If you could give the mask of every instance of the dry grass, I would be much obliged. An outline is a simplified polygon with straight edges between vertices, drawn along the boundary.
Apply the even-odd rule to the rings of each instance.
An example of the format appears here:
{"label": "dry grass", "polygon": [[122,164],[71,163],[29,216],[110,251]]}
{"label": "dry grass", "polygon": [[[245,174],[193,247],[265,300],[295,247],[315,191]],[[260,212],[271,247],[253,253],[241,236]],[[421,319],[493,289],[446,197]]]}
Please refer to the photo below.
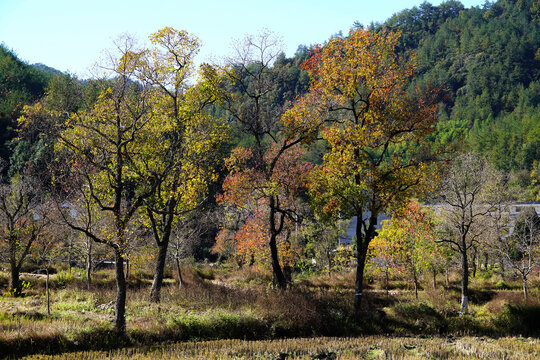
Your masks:
{"label": "dry grass", "polygon": [[[458,317],[459,295],[455,282],[450,289],[425,287],[417,301],[410,290],[393,288],[388,295],[378,284],[373,284],[365,294],[363,322],[353,322],[352,309],[354,273],[313,276],[301,279],[286,291],[272,290],[270,273],[248,268],[238,270],[199,265],[196,269],[185,267],[183,274],[186,285],[179,290],[171,278],[167,280],[162,292],[162,301],[159,305],[148,302],[150,283],[147,279],[130,278],[127,307],[128,337],[118,340],[112,331],[115,293],[112,272],[99,272],[90,291],[76,273],[71,279],[51,277],[56,282],[51,295],[51,316],[46,315],[43,281],[40,277],[24,277],[30,283],[26,298],[0,297],[0,356],[8,354],[56,353],[87,349],[117,349],[132,345],[137,349],[119,350],[115,356],[142,356],[146,348],[158,357],[158,352],[150,347],[169,341],[202,340],[230,338],[249,339],[265,339],[307,336],[355,336],[361,334],[391,334],[398,336],[421,334],[427,336],[451,334],[455,336],[478,335],[540,335],[531,321],[537,319],[540,306],[538,289],[532,289],[530,300],[523,302],[520,291],[494,290],[494,283],[486,283],[490,290],[479,289],[477,281],[471,295],[471,316]],[[358,347],[350,358],[385,354],[400,358],[414,352],[409,349],[402,354],[398,345],[390,342],[371,350]],[[456,341],[450,341],[451,347],[445,346],[440,356],[458,356],[473,345],[463,345],[456,351]],[[293,349],[285,352],[300,358],[314,355],[318,349],[299,352]],[[498,341],[486,340],[486,351],[498,351]],[[89,358],[98,358],[105,353],[88,353]],[[336,351],[337,356],[346,359],[349,353]],[[429,347],[427,354],[436,354],[438,350]],[[382,338],[370,337],[370,341],[384,342]]]}
{"label": "dry grass", "polygon": [[[515,338],[501,338],[497,339],[468,337],[456,339],[448,338],[427,338],[423,339],[403,337],[393,338],[376,336],[353,338],[309,338],[260,341],[226,340],[178,343],[152,348],[130,348],[106,352],[98,351],[69,353],[53,357],[57,359],[99,359],[106,358],[139,360],[140,359],[302,359],[413,359],[419,358],[438,359],[509,359],[530,360],[540,357],[540,343],[539,339]],[[50,356],[36,355],[27,359],[50,359]]]}
{"label": "dry grass", "polygon": [[522,291],[503,290],[505,291],[498,291],[490,301],[485,304],[485,308],[487,312],[494,313],[498,313],[504,310],[505,306],[509,304],[520,306],[524,306],[528,305],[533,306],[540,306],[540,299],[536,296],[531,296],[526,300],[523,295]]}

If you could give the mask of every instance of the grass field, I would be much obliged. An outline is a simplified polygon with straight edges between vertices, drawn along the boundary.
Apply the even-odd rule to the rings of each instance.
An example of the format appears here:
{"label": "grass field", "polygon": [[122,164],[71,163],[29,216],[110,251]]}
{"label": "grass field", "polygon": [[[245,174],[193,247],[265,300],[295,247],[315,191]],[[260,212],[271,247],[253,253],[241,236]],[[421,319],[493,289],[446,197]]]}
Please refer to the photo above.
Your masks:
{"label": "grass field", "polygon": [[[531,283],[531,295],[527,301],[523,299],[517,282],[492,278],[478,277],[471,281],[471,315],[459,316],[459,300],[458,277],[454,278],[450,287],[424,288],[417,300],[404,279],[395,279],[388,294],[377,282],[368,285],[363,321],[356,322],[352,315],[353,273],[299,277],[287,291],[272,290],[270,274],[250,269],[241,270],[198,266],[185,269],[186,285],[179,289],[171,278],[167,279],[160,305],[148,302],[150,280],[144,276],[133,276],[129,281],[127,312],[127,336],[118,338],[113,330],[115,287],[112,273],[104,271],[96,274],[91,288],[87,289],[82,275],[61,273],[51,276],[51,315],[46,310],[43,277],[23,275],[26,296],[16,298],[6,294],[0,297],[0,358],[30,356],[46,358],[48,353],[70,359],[111,357],[116,358],[201,358],[210,359],[259,358],[263,359],[294,358],[413,358],[418,355],[427,358],[504,358],[535,359],[538,352],[539,341],[528,336],[540,336],[540,299],[537,283]],[[6,275],[0,275],[0,286],[7,286]]]}
{"label": "grass field", "polygon": [[100,359],[105,358],[133,360],[146,359],[199,359],[203,360],[222,359],[362,359],[491,359],[502,359],[531,360],[540,358],[540,340],[530,338],[500,338],[496,339],[472,337],[452,338],[418,338],[369,336],[354,338],[308,338],[262,341],[225,340],[177,343],[145,348],[129,348],[111,351],[99,351],[77,352],[54,356],[38,355],[27,357],[27,359]]}

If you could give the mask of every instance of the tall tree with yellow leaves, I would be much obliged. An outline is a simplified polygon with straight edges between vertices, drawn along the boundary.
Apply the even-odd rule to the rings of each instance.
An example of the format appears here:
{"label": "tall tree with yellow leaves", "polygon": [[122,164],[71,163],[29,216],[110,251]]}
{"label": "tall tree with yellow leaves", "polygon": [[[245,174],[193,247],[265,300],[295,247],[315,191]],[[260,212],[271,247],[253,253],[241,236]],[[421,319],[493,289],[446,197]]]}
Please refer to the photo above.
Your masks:
{"label": "tall tree with yellow leaves", "polygon": [[[59,207],[67,223],[74,229],[82,232],[95,241],[111,247],[115,254],[117,290],[115,328],[122,335],[125,331],[126,280],[123,266],[130,242],[130,227],[142,212],[148,219],[142,223],[152,229],[158,248],[156,259],[156,273],[150,299],[158,302],[171,228],[178,216],[195,208],[204,194],[209,181],[216,179],[213,169],[209,163],[227,134],[225,124],[204,113],[205,106],[217,100],[219,76],[216,69],[205,65],[201,67],[201,75],[196,82],[192,77],[193,57],[198,47],[196,39],[185,32],[166,27],[150,37],[155,48],[138,49],[130,38],[125,38],[117,43],[117,53],[110,56],[110,65],[104,69],[112,75],[111,86],[104,90],[91,109],[77,112],[65,123],[55,148],[59,158],[67,160],[66,165],[57,175],[57,179],[70,178],[63,190],[68,198]],[[93,218],[97,210],[106,226],[97,227]]]}
{"label": "tall tree with yellow leaves", "polygon": [[141,59],[135,63],[136,76],[141,83],[148,83],[154,88],[152,113],[161,129],[149,132],[147,138],[147,147],[144,151],[145,171],[153,175],[153,180],[156,184],[155,192],[144,201],[145,225],[152,230],[157,247],[154,276],[150,293],[150,301],[159,302],[168,248],[172,230],[179,220],[201,205],[208,191],[208,185],[217,180],[216,165],[219,161],[220,147],[226,140],[228,135],[228,128],[223,119],[217,118],[207,112],[208,107],[221,101],[224,97],[224,93],[220,86],[222,75],[217,68],[206,64],[201,65],[196,78],[194,58],[200,48],[199,39],[185,31],[166,27],[149,36],[153,47],[131,54],[135,58]]}
{"label": "tall tree with yellow leaves", "polygon": [[323,163],[314,170],[311,177],[310,192],[315,207],[319,213],[328,217],[357,217],[356,236],[356,257],[357,261],[354,304],[356,318],[360,319],[364,271],[368,246],[377,233],[376,228],[378,215],[399,207],[413,194],[423,189],[435,177],[432,165],[437,158],[436,149],[426,140],[436,122],[436,92],[426,90],[410,93],[405,90],[414,76],[415,67],[413,57],[400,58],[395,51],[401,33],[382,30],[378,32],[358,28],[346,37],[337,37],[330,40],[323,48],[316,51],[304,65],[311,78],[310,91],[284,115],[284,121],[289,131],[302,132],[308,141],[315,139],[320,133],[328,145],[328,152],[324,155]]}
{"label": "tall tree with yellow leaves", "polygon": [[[149,85],[135,83],[134,63],[140,60],[130,55],[135,45],[131,39],[125,38],[117,42],[118,56],[112,56],[106,70],[114,75],[110,88],[104,89],[99,98],[91,108],[72,114],[64,124],[55,147],[57,158],[64,161],[62,167],[56,171],[55,182],[61,183],[63,200],[59,201],[59,209],[66,223],[73,229],[82,232],[95,241],[106,245],[113,250],[115,258],[115,274],[117,290],[115,312],[115,329],[120,334],[125,334],[126,283],[124,265],[130,239],[129,227],[138,209],[143,205],[144,199],[154,192],[155,184],[140,177],[145,171],[141,156],[147,146],[147,135],[158,127],[151,111],[153,89]],[[108,226],[104,228],[96,228],[93,218],[96,212],[101,214]]]}

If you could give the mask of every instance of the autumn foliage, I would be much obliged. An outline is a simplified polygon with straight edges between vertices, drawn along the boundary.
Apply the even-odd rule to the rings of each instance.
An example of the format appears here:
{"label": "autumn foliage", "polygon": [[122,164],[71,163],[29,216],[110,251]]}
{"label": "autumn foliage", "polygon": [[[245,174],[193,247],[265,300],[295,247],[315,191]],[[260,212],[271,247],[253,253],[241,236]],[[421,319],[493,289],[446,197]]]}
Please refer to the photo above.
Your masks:
{"label": "autumn foliage", "polygon": [[[214,252],[227,255],[236,262],[240,266],[246,265],[255,266],[261,269],[270,269],[271,261],[271,257],[270,250],[268,246],[269,234],[267,227],[267,219],[268,215],[267,206],[261,201],[250,213],[249,218],[236,231],[224,228],[219,233],[216,239],[216,243],[213,249]],[[292,235],[294,225],[289,222],[285,225],[286,229],[277,239],[277,247],[281,268],[292,268],[296,262],[300,259],[302,252],[300,244],[296,242]]]}
{"label": "autumn foliage", "polygon": [[355,304],[356,313],[359,319],[364,267],[369,244],[376,235],[377,215],[400,208],[412,196],[426,190],[437,177],[434,164],[438,158],[438,151],[428,139],[436,124],[437,93],[429,89],[412,91],[408,89],[415,72],[414,56],[400,57],[396,50],[401,33],[383,29],[379,31],[360,29],[350,32],[349,36],[332,38],[320,51],[316,51],[304,66],[311,79],[310,91],[284,115],[284,124],[291,133],[309,134],[304,140],[308,144],[320,136],[327,142],[328,150],[323,158],[323,163],[315,168],[310,177],[310,194],[316,210],[321,216],[331,218],[356,216],[359,222],[356,228],[357,248],[357,270]]}
{"label": "autumn foliage", "polygon": [[369,246],[370,267],[376,272],[384,273],[386,280],[393,275],[409,274],[416,291],[418,287],[418,275],[423,271],[436,269],[442,255],[440,247],[436,245],[437,235],[435,221],[427,209],[423,209],[421,204],[415,200],[411,200],[405,206],[394,212],[391,221],[385,221],[383,226],[378,235],[371,242]]}
{"label": "autumn foliage", "polygon": [[[280,151],[282,144],[276,144],[263,156],[263,164],[258,164],[256,155],[253,149],[240,147],[234,149],[225,164],[230,172],[223,183],[223,194],[219,195],[217,199],[220,203],[233,207],[236,211],[245,213],[244,218],[240,225],[232,226],[226,224],[217,236],[214,252],[233,257],[238,264],[254,264],[264,268],[271,266],[270,252],[268,245],[270,238],[268,201],[272,197],[278,200],[278,207],[289,210],[283,218],[282,230],[278,235],[276,241],[280,264],[284,266],[292,266],[299,259],[300,249],[291,240],[294,223],[290,220],[294,217],[295,211],[301,205],[297,197],[306,191],[307,177],[312,167],[310,163],[302,160],[305,151],[298,145],[277,157],[276,153]],[[270,166],[274,166],[271,173],[265,172]]]}

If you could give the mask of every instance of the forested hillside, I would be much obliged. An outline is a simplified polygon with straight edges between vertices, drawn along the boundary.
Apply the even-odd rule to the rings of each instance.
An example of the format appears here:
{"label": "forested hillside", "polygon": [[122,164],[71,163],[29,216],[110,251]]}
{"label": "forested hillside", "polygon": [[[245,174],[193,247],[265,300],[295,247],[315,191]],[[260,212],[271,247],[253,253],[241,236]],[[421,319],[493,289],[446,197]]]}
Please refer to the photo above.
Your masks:
{"label": "forested hillside", "polygon": [[386,21],[385,25],[403,32],[402,42],[404,51],[416,51],[419,75],[417,83],[421,85],[429,83],[445,87],[449,95],[440,112],[441,121],[449,121],[457,129],[465,129],[468,145],[484,155],[498,168],[508,171],[521,171],[522,182],[530,182],[534,179],[526,179],[528,175],[537,179],[540,156],[540,124],[538,107],[540,99],[540,3],[532,0],[508,1],[504,0],[486,4],[481,8],[466,9],[457,1],[446,2],[437,7],[424,3],[420,7],[402,11]]}
{"label": "forested hillside", "polygon": [[[370,28],[379,29],[386,27],[402,31],[401,53],[412,52],[416,54],[418,75],[415,85],[422,87],[429,84],[443,88],[447,92],[438,114],[445,130],[438,135],[443,142],[448,137],[465,136],[467,145],[485,155],[497,168],[519,174],[516,180],[523,188],[540,181],[540,113],[538,109],[540,98],[540,4],[533,0],[487,2],[484,6],[467,9],[458,1],[450,0],[436,7],[428,3],[397,13],[382,24],[371,24]],[[6,142],[15,136],[12,129],[23,105],[32,103],[43,95],[47,81],[54,75],[54,71],[42,64],[30,66],[18,60],[14,55],[2,46],[0,73],[2,80],[0,94],[0,125],[4,130],[1,136],[1,156],[6,159],[10,156]],[[270,107],[279,108],[285,106],[307,90],[309,79],[299,66],[309,55],[310,48],[302,45],[291,59],[281,56],[276,59],[272,70],[278,80],[271,96],[266,98]],[[532,200],[539,196],[538,189],[529,188],[523,197]],[[243,142],[238,133],[234,141]]]}
{"label": "forested hillside", "polygon": [[2,45],[0,45],[0,158],[6,159],[10,157],[10,152],[7,147],[7,143],[15,136],[14,127],[24,105],[29,104],[37,100],[44,94],[44,90],[50,77],[45,73],[19,60],[15,54]]}
{"label": "forested hillside", "polygon": [[[464,139],[464,145],[479,152],[498,168],[512,175],[512,185],[520,189],[520,199],[531,201],[540,199],[540,4],[533,0],[513,1],[503,0],[467,9],[458,1],[451,0],[435,6],[428,3],[397,13],[382,24],[370,24],[370,28],[377,30],[387,28],[402,31],[400,50],[402,54],[413,52],[416,56],[418,77],[412,86],[423,88],[429,85],[443,90],[439,112],[439,141],[447,142],[460,137]],[[277,76],[284,80],[272,100],[279,106],[303,93],[307,87],[307,77],[297,66],[305,59],[310,50],[307,46],[300,46],[293,59],[279,58],[273,66]]]}

